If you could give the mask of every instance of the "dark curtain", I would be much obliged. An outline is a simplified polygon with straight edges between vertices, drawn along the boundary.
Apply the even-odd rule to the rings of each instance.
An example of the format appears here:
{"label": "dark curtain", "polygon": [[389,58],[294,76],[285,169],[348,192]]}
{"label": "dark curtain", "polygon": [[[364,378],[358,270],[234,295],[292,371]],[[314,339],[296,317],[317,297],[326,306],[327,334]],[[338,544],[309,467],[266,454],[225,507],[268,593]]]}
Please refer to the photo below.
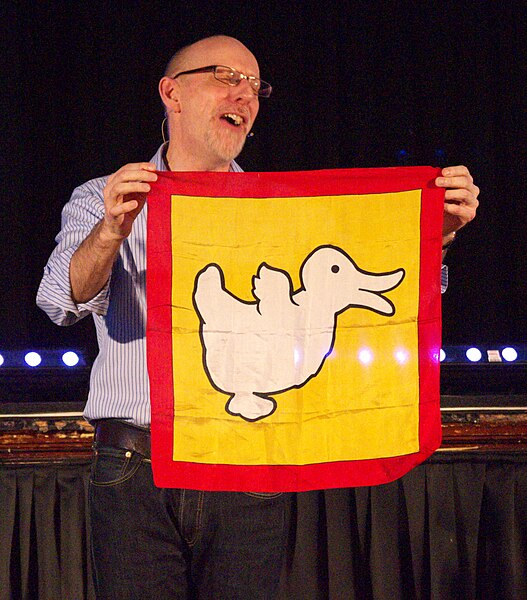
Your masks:
{"label": "dark curtain", "polygon": [[[298,494],[293,511],[293,522],[280,600],[426,600],[521,600],[527,597],[527,457],[517,455],[480,457],[438,454],[429,461],[396,482],[372,488],[343,489]],[[4,467],[0,468],[0,599],[78,600],[93,598],[85,507],[89,466],[83,465]]]}
{"label": "dark curtain", "polygon": [[89,465],[33,465],[17,467],[0,466],[0,600],[81,600],[94,598],[89,551],[86,504],[89,474]]}
{"label": "dark curtain", "polygon": [[415,469],[403,478],[390,484],[371,488],[345,489],[301,494],[297,497],[296,528],[292,540],[282,598],[382,600],[403,600],[424,599],[439,600],[462,599],[511,600],[527,598],[527,462],[525,458],[462,460],[437,455],[431,462]]}

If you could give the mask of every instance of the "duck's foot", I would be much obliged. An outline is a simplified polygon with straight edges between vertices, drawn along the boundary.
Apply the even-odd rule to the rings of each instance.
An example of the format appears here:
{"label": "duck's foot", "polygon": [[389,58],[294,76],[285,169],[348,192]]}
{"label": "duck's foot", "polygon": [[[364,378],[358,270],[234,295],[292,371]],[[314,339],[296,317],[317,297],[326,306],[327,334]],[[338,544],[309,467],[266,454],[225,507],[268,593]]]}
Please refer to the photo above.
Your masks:
{"label": "duck's foot", "polygon": [[276,410],[277,404],[275,400],[267,396],[262,396],[247,392],[239,392],[230,397],[225,408],[228,413],[234,416],[239,416],[248,421],[253,422],[264,418],[270,415]]}

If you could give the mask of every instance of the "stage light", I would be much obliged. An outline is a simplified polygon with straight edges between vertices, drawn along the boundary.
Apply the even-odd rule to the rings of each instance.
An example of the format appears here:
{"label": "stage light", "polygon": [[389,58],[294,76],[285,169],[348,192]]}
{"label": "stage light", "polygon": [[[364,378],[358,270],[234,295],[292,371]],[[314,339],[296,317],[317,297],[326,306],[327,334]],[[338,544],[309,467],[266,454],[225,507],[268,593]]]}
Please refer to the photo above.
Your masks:
{"label": "stage light", "polygon": [[408,361],[409,355],[408,351],[404,350],[405,349],[400,349],[395,352],[395,357],[398,363],[400,364],[404,364]]}
{"label": "stage light", "polygon": [[35,352],[29,352],[25,355],[24,359],[27,365],[31,367],[34,367],[39,366],[42,360],[41,356],[37,353]]}
{"label": "stage light", "polygon": [[397,153],[397,162],[404,165],[408,164],[410,160],[410,156],[409,152],[405,149],[400,149]]}
{"label": "stage light", "polygon": [[373,354],[371,350],[367,349],[361,349],[358,356],[360,362],[365,365],[366,365],[371,363],[373,359]]}
{"label": "stage light", "polygon": [[295,348],[293,352],[294,362],[295,367],[296,367],[300,364],[301,358],[302,355],[300,350],[297,348]]}
{"label": "stage light", "polygon": [[0,353],[0,366],[2,366],[4,362],[4,358]]}
{"label": "stage light", "polygon": [[442,349],[440,349],[439,358],[440,362],[443,362],[445,360],[446,356],[446,354],[444,350]]}
{"label": "stage light", "polygon": [[512,362],[516,360],[518,358],[518,354],[516,350],[511,347],[507,347],[502,350],[501,354],[504,360],[508,362]]}
{"label": "stage light", "polygon": [[482,353],[481,352],[478,348],[472,347],[466,351],[466,356],[470,362],[478,362],[480,361],[482,357]]}
{"label": "stage light", "polygon": [[75,352],[71,351],[66,351],[62,356],[62,360],[65,365],[69,367],[71,367],[76,366],[79,362],[80,358],[79,357]]}

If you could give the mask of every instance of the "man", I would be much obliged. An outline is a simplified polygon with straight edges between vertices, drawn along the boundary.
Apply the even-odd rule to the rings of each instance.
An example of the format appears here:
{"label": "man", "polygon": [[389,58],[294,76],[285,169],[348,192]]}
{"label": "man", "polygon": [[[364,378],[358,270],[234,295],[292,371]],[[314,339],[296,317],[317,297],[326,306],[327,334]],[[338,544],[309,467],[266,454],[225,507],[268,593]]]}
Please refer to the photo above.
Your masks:
{"label": "man", "polygon": [[[235,161],[258,113],[259,97],[270,94],[270,85],[259,79],[259,65],[250,51],[236,39],[216,35],[186,47],[172,58],[158,88],[166,110],[170,138],[149,163],[127,164],[109,177],[93,180],[76,189],[63,212],[63,227],[57,238],[58,244],[46,267],[36,302],[59,324],[68,325],[91,313],[95,320],[100,350],[92,370],[90,394],[85,413],[96,429],[95,457],[90,488],[91,531],[98,598],[183,598],[197,596],[205,598],[272,598],[276,594],[286,538],[289,494],[220,493],[159,489],[153,485],[149,459],[150,402],[145,353],[145,270],[146,196],[157,177],[155,170],[190,171],[241,171]],[[465,166],[445,169],[436,184],[447,189],[445,205],[444,244],[449,244],[458,229],[475,217],[478,190]]]}

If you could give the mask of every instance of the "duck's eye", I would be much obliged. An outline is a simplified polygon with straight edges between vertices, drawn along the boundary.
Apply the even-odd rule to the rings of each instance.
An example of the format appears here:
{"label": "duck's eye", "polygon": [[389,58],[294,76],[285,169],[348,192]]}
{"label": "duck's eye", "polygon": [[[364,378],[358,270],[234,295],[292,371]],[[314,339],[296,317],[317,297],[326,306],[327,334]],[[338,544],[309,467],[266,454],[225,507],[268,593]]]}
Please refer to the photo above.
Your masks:
{"label": "duck's eye", "polygon": [[334,273],[338,273],[340,271],[340,267],[338,265],[334,265],[331,267],[331,271]]}

